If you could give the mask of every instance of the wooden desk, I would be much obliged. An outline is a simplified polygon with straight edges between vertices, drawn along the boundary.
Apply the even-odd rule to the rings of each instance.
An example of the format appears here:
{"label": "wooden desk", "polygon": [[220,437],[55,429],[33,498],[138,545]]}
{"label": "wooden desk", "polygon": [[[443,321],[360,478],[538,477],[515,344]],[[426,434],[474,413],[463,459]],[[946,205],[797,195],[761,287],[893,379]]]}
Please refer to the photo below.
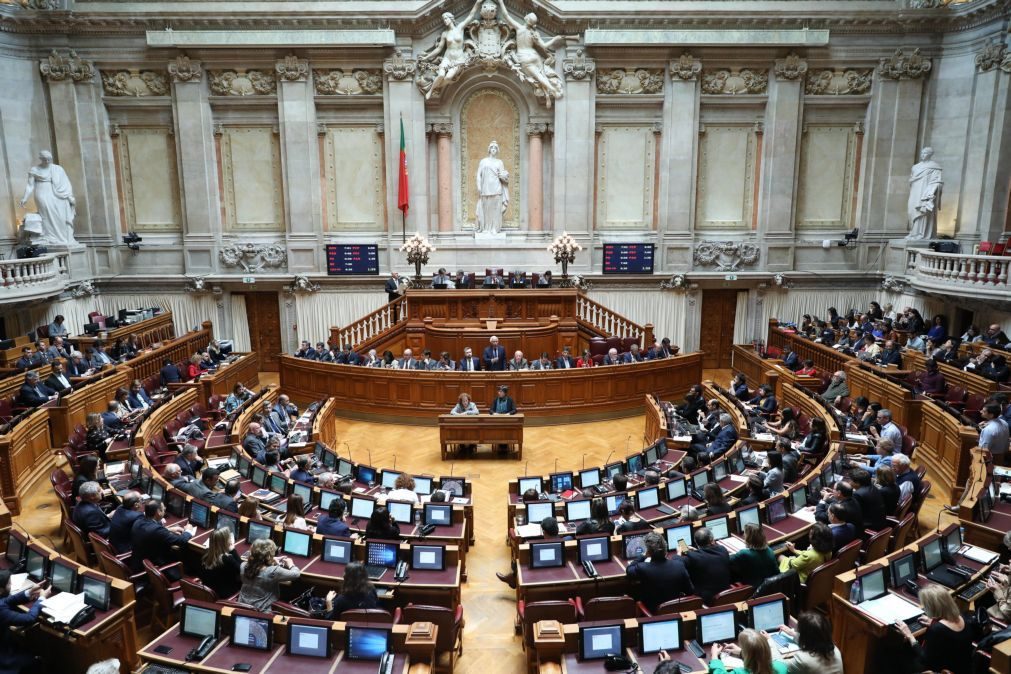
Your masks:
{"label": "wooden desk", "polygon": [[504,415],[480,414],[476,415],[460,415],[444,414],[439,416],[441,456],[444,461],[450,456],[450,445],[475,444],[508,445],[515,459],[522,460],[524,414]]}
{"label": "wooden desk", "polygon": [[154,343],[165,341],[174,337],[175,333],[172,313],[167,310],[149,319],[103,331],[105,337],[81,335],[69,338],[83,354],[87,348],[94,346],[95,342],[101,341],[107,346],[111,346],[117,339],[137,335],[144,346],[149,346]]}
{"label": "wooden desk", "polygon": [[646,394],[644,441],[650,443],[662,438],[668,437],[669,433],[666,414],[660,406],[660,401],[655,398],[652,394]]}
{"label": "wooden desk", "polygon": [[258,358],[255,352],[241,354],[238,359],[229,364],[222,364],[215,372],[202,375],[199,379],[199,385],[202,390],[200,402],[204,404],[214,395],[218,395],[224,398],[231,394],[236,383],[241,383],[249,389],[254,390],[258,385]]}
{"label": "wooden desk", "polygon": [[[977,394],[988,397],[998,389],[997,383],[979,375],[961,369],[945,363],[938,363],[939,370],[944,376],[945,380],[949,386],[957,386],[966,390],[970,395]],[[918,351],[908,350],[903,353],[904,369],[919,371],[925,371],[926,355]],[[999,355],[999,351],[994,352]]]}

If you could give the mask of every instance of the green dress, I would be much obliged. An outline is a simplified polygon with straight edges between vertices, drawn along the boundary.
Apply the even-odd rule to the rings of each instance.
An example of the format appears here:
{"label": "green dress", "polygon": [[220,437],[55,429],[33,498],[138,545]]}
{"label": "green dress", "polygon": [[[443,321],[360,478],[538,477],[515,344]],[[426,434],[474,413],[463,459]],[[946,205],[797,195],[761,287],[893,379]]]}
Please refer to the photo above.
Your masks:
{"label": "green dress", "polygon": [[[727,670],[725,664],[719,658],[711,660],[709,664],[709,672],[713,674],[747,674],[751,674],[749,670],[743,667],[734,668],[733,670]],[[787,674],[787,668],[785,662],[778,660],[773,660],[772,665],[773,672],[776,674]]]}

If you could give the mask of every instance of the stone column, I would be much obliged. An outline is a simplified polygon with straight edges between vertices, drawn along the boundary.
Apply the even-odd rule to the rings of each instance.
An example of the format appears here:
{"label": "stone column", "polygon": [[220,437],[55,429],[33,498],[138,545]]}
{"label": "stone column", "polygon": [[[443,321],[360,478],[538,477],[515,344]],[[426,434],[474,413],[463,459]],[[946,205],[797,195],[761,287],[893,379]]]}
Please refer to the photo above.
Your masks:
{"label": "stone column", "polygon": [[436,135],[437,149],[437,183],[438,205],[438,232],[443,233],[450,233],[454,231],[452,196],[452,142],[453,125],[449,123],[439,123],[433,125],[433,131]]}
{"label": "stone column", "polygon": [[670,84],[665,91],[662,126],[659,187],[660,197],[658,202],[661,237],[667,233],[689,234],[693,228],[699,127],[701,61],[687,52],[669,64]]}
{"label": "stone column", "polygon": [[401,214],[397,207],[399,168],[400,123],[403,119],[408,163],[410,207],[407,216],[406,229],[409,237],[412,232],[428,233],[429,229],[428,172],[426,157],[427,147],[424,97],[413,81],[418,67],[416,59],[410,58],[404,49],[398,47],[393,57],[385,61],[383,69],[386,76],[384,91],[387,161],[388,227],[391,240],[399,243],[402,225]]}
{"label": "stone column", "polygon": [[[997,241],[1005,230],[1008,216],[1008,176],[1011,171],[1011,52],[1001,42],[990,42],[975,56],[977,72],[973,89],[973,100],[969,108],[972,112],[970,123],[966,157],[979,157],[983,161],[969,161],[965,168],[960,192],[956,238],[970,241]],[[942,210],[946,198],[942,193]]]}
{"label": "stone column", "polygon": [[215,270],[214,243],[221,236],[222,225],[213,119],[208,99],[209,89],[204,84],[202,63],[181,54],[167,64],[173,86],[173,117],[179,170],[181,207],[184,226],[184,264],[187,274],[205,274]]}
{"label": "stone column", "polygon": [[887,238],[901,238],[907,234],[909,226],[906,209],[909,193],[909,169],[917,160],[917,133],[919,126],[923,88],[923,79],[932,68],[931,60],[921,56],[917,48],[907,55],[900,47],[891,57],[881,59],[877,69],[867,119],[864,150],[864,177],[857,221],[863,223],[869,234]]}
{"label": "stone column", "polygon": [[[586,241],[593,230],[592,215],[595,133],[595,93],[593,83],[596,62],[584,56],[583,48],[575,49],[573,57],[564,59],[565,97],[556,101],[554,129],[554,179],[553,220],[555,231],[564,230]],[[593,256],[588,253],[579,260],[588,260]]]}
{"label": "stone column", "polygon": [[528,178],[527,183],[529,212],[528,217],[528,232],[541,232],[543,228],[543,200],[544,196],[543,173],[543,136],[547,130],[547,124],[541,123],[529,123],[526,128],[528,137]]}
{"label": "stone column", "polygon": [[312,86],[309,81],[309,62],[294,55],[289,55],[275,63],[278,86],[277,100],[280,135],[285,205],[288,234],[288,270],[293,273],[314,271],[325,268],[322,243],[322,201],[316,116]]}
{"label": "stone column", "polygon": [[762,167],[759,189],[758,231],[765,235],[786,235],[794,230],[795,193],[800,147],[800,135],[803,111],[803,87],[804,75],[808,68],[807,63],[795,54],[791,53],[784,59],[776,60],[770,84],[764,127]]}
{"label": "stone column", "polygon": [[115,180],[116,172],[108,130],[108,119],[102,99],[100,86],[96,81],[93,63],[81,60],[73,50],[65,57],[54,50],[49,57],[41,62],[40,70],[48,85],[52,115],[54,161],[65,169],[73,186],[76,203],[75,238],[82,243],[110,243],[118,241],[120,234],[119,208]]}

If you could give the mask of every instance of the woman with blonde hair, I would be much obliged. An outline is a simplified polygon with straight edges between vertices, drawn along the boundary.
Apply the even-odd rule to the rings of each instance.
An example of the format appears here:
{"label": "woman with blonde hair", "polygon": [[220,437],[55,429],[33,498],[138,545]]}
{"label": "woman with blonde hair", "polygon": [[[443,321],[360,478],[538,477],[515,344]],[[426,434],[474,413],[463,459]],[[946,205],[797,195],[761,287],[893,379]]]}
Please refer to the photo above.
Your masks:
{"label": "woman with blonde hair", "polygon": [[211,589],[221,599],[227,599],[240,590],[242,584],[240,579],[241,559],[234,547],[234,538],[232,532],[227,528],[222,527],[214,531],[209,538],[207,549],[201,559],[201,568],[198,575],[202,583]]}
{"label": "woman with blonde hair", "polygon": [[736,645],[725,645],[718,643],[713,643],[711,650],[711,660],[709,664],[709,673],[714,674],[726,674],[728,670],[720,658],[721,653],[725,650],[731,655],[735,655],[743,660],[744,666],[729,670],[731,674],[787,674],[787,668],[783,661],[779,660],[774,661],[768,639],[764,635],[753,629],[745,629],[739,634]]}
{"label": "woman with blonde hair", "polygon": [[260,502],[258,498],[252,496],[248,496],[239,504],[238,513],[241,517],[245,517],[252,521],[261,521],[262,519],[259,509]]}
{"label": "woman with blonde hair", "polygon": [[295,529],[308,530],[309,528],[305,518],[305,510],[303,497],[297,494],[292,494],[288,496],[286,510],[284,520],[284,525]]}
{"label": "woman with blonde hair", "polygon": [[196,378],[203,372],[200,365],[203,357],[198,353],[191,355],[186,368],[186,377],[188,381]]}
{"label": "woman with blonde hair", "polygon": [[86,431],[85,444],[87,451],[95,452],[104,462],[108,446],[113,442],[114,438],[105,427],[104,421],[100,414],[96,412],[86,414]]}
{"label": "woman with blonde hair", "polygon": [[270,612],[273,603],[280,599],[280,583],[289,583],[300,577],[300,570],[287,558],[275,558],[277,547],[270,539],[258,539],[251,546],[248,560],[241,564],[241,576],[242,586],[236,601],[262,612]]}
{"label": "woman with blonde hair", "polygon": [[919,660],[918,668],[913,671],[949,671],[953,674],[970,674],[972,670],[973,636],[968,620],[961,614],[948,588],[935,584],[930,584],[920,590],[918,598],[924,610],[924,616],[919,620],[928,626],[920,644],[904,622],[898,621],[894,624],[910,644]]}

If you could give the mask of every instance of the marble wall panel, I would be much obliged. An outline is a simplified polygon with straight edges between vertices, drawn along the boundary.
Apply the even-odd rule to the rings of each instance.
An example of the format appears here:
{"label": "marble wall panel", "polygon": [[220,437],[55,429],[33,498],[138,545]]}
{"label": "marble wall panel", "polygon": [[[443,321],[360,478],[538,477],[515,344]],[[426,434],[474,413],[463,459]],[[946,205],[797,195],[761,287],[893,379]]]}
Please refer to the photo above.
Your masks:
{"label": "marble wall panel", "polygon": [[225,228],[231,231],[284,231],[284,225],[280,149],[279,138],[272,126],[231,126],[222,128],[221,155],[225,212]]}
{"label": "marble wall panel", "polygon": [[802,135],[797,204],[796,209],[796,225],[799,230],[842,229],[851,227],[851,215],[853,199],[853,183],[855,159],[855,134],[852,125],[808,125]]}
{"label": "marble wall panel", "polygon": [[383,227],[383,200],[382,144],[381,139],[374,124],[367,126],[327,128],[325,159],[327,229],[331,231],[381,231]]}
{"label": "marble wall panel", "polygon": [[655,136],[652,125],[634,126],[611,126],[603,128],[598,151],[597,192],[597,229],[642,230],[652,228],[653,215],[653,193],[655,169]]}
{"label": "marble wall panel", "polygon": [[170,128],[121,128],[120,140],[118,144],[125,217],[128,229],[140,232],[173,232],[181,230],[181,213],[174,138]]}
{"label": "marble wall panel", "polygon": [[750,229],[753,221],[755,149],[755,140],[752,127],[743,125],[712,125],[706,124],[700,140],[696,219],[696,227],[701,230]]}

